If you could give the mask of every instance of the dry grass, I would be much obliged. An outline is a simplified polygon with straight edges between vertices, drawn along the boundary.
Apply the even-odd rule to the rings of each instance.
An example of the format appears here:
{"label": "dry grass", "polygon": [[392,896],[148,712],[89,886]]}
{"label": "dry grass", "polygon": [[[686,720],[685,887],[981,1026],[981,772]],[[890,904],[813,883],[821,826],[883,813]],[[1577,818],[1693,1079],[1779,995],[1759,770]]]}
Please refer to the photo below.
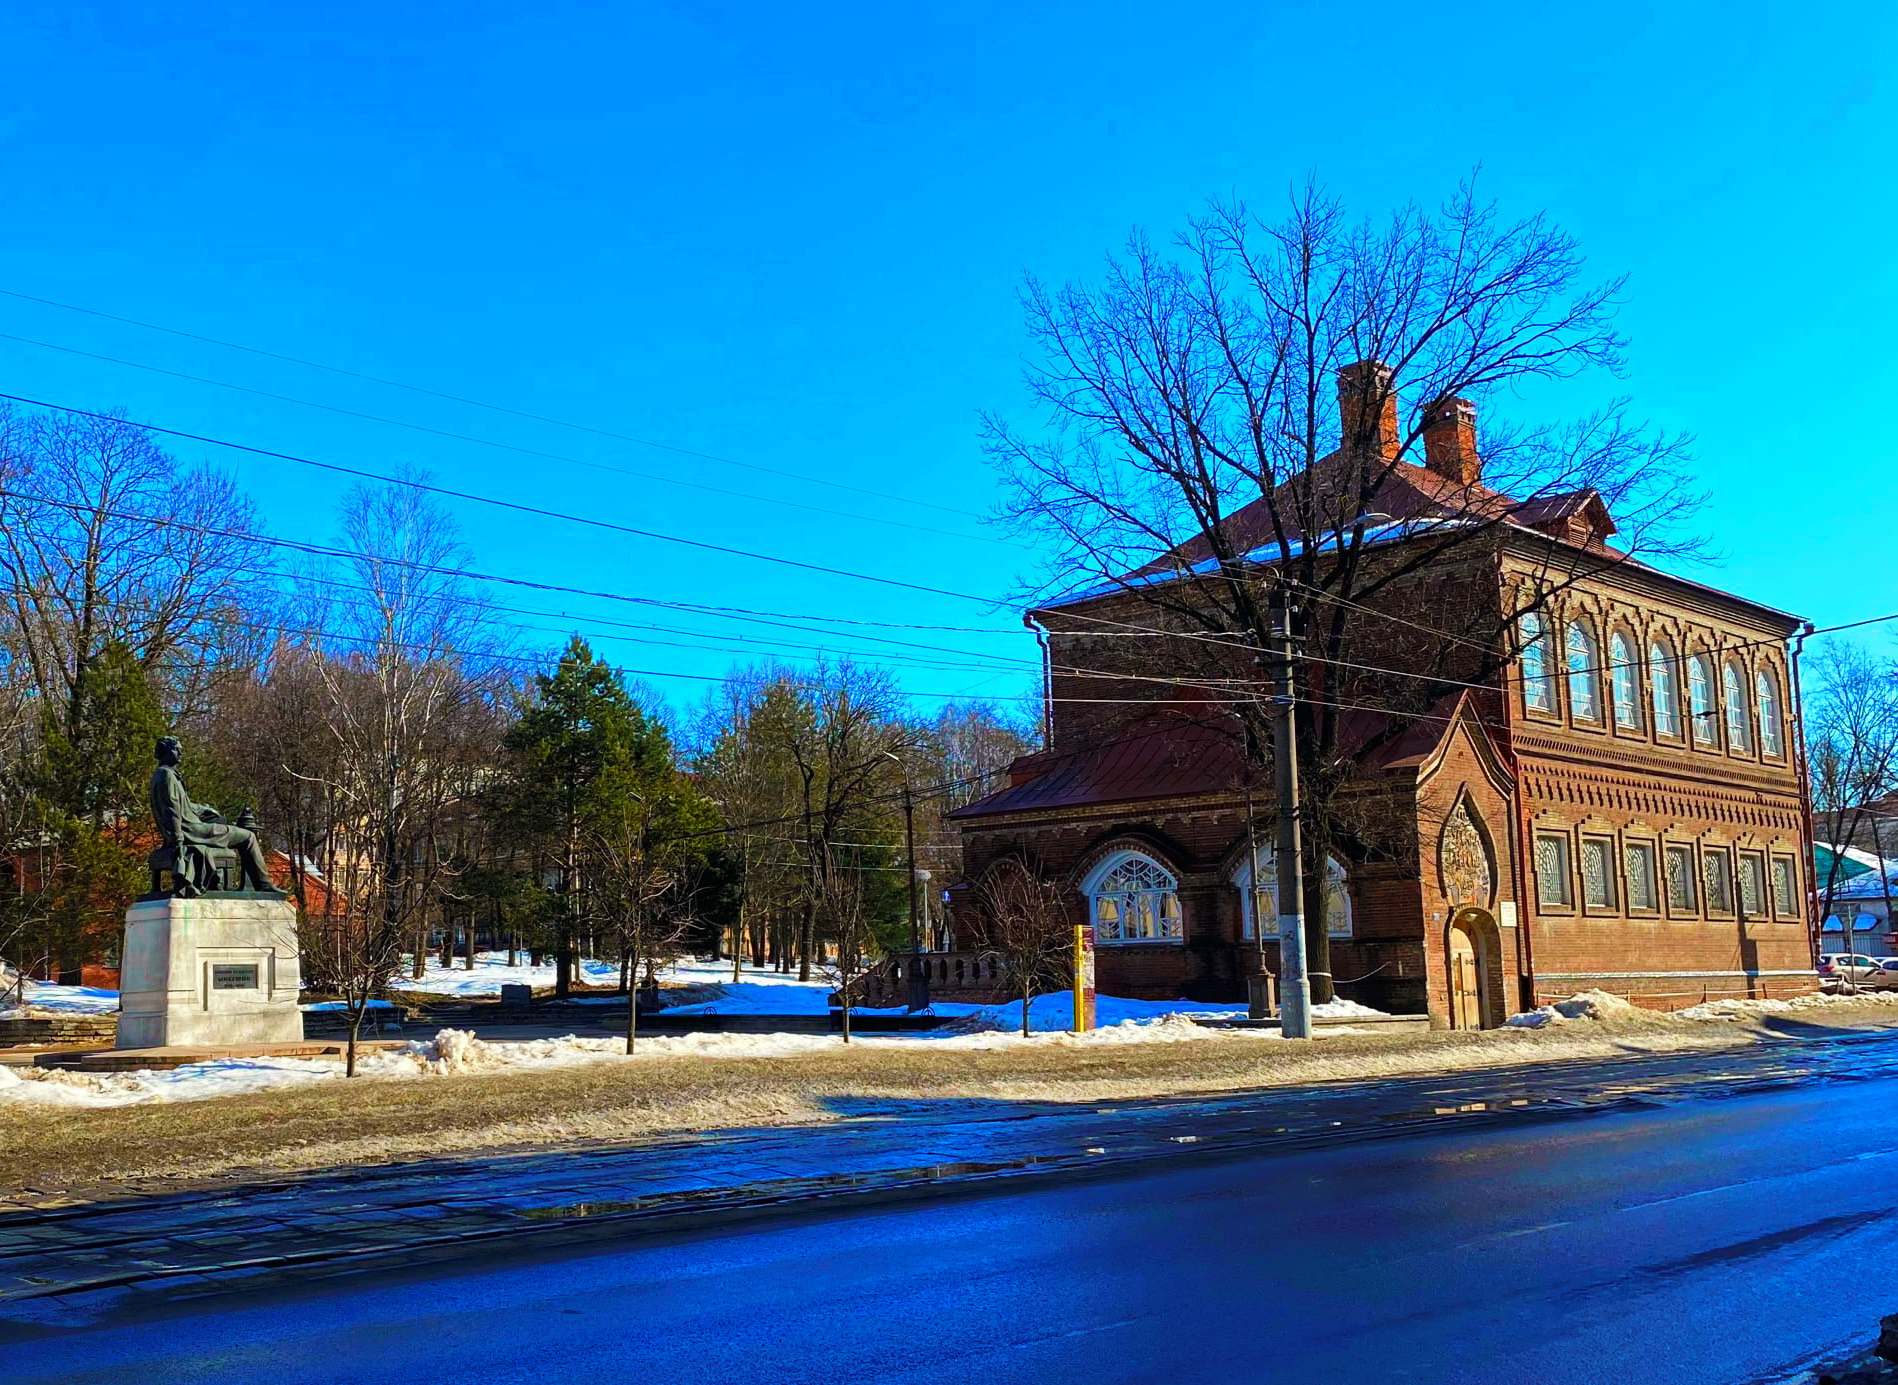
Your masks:
{"label": "dry grass", "polygon": [[[1695,1024],[1640,1018],[1626,1022],[1574,1024],[1550,1030],[1334,1036],[1306,1048],[1264,1037],[1226,1036],[1200,1042],[959,1050],[920,1043],[911,1048],[861,1047],[786,1057],[712,1059],[688,1056],[409,1080],[362,1079],[201,1101],[101,1109],[0,1107],[0,1190],[61,1191],[84,1197],[107,1196],[155,1178],[196,1180],[401,1161],[514,1147],[651,1139],[714,1130],[832,1121],[869,1101],[939,1101],[948,1115],[958,1101],[1083,1102],[1493,1068],[1739,1046],[1762,1036],[1757,1024]],[[1801,1021],[1843,1027],[1894,1023],[1886,1011],[1833,1010]]]}

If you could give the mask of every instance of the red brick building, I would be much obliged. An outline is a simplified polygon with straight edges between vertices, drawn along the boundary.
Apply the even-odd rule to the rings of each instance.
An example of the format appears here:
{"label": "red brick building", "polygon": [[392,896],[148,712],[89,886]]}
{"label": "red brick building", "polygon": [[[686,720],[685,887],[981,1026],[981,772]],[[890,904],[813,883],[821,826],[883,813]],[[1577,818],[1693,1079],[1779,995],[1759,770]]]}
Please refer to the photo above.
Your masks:
{"label": "red brick building", "polygon": [[[1485,541],[1390,595],[1391,609],[1356,644],[1367,663],[1401,674],[1415,649],[1405,638],[1446,601],[1486,603],[1507,647],[1470,651],[1467,680],[1437,665],[1447,690],[1437,705],[1397,726],[1368,708],[1347,729],[1369,747],[1358,797],[1396,828],[1376,852],[1341,843],[1328,871],[1332,970],[1342,996],[1457,1027],[1491,1027],[1516,1010],[1596,986],[1665,1009],[1724,995],[1767,996],[1811,990],[1813,950],[1808,905],[1809,821],[1804,809],[1793,644],[1801,619],[1633,561],[1610,546],[1615,520],[1592,489],[1519,504],[1483,486],[1472,410],[1456,406],[1425,434],[1426,464],[1401,463],[1377,497],[1389,554],[1428,540],[1432,527],[1480,511],[1491,524]],[[974,954],[981,946],[977,883],[1003,859],[1018,859],[1070,891],[1074,920],[1095,926],[1099,989],[1109,995],[1244,1000],[1248,975],[1278,967],[1275,935],[1262,949],[1253,935],[1252,840],[1270,872],[1272,779],[1246,767],[1239,724],[1195,678],[1228,670],[1204,638],[1114,639],[1131,631],[1161,637],[1154,610],[1123,584],[1029,613],[1046,638],[1049,748],[1012,765],[1008,785],[958,812],[965,859],[957,948]],[[1307,677],[1310,695],[1340,697],[1341,675]],[[1263,526],[1253,503],[1225,523]],[[1185,564],[1199,556],[1190,544],[1170,556]]]}

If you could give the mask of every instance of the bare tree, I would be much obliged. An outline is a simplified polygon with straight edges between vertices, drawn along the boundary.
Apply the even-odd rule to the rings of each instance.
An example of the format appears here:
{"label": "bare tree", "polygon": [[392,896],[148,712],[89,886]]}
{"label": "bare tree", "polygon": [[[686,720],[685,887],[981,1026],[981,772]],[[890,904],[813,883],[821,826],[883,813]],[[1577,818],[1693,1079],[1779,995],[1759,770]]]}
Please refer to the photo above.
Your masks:
{"label": "bare tree", "polygon": [[[1628,557],[1687,557],[1697,545],[1680,530],[1701,499],[1682,474],[1682,441],[1649,433],[1618,403],[1571,423],[1490,428],[1478,463],[1468,410],[1533,382],[1619,368],[1623,344],[1611,325],[1619,282],[1587,283],[1576,242],[1539,216],[1510,222],[1465,185],[1438,211],[1407,207],[1383,223],[1357,222],[1315,188],[1295,195],[1284,218],[1266,222],[1243,205],[1214,206],[1167,251],[1136,235],[1095,286],[1026,286],[1028,328],[1038,353],[1027,382],[1047,426],[1033,433],[991,418],[986,441],[1011,491],[1005,517],[1053,542],[1054,559],[1035,599],[1096,589],[1108,608],[1069,617],[1053,654],[1057,695],[1196,700],[1244,742],[1256,778],[1272,709],[1261,693],[1261,660],[1275,645],[1273,594],[1291,599],[1311,688],[1296,717],[1304,822],[1303,898],[1316,1001],[1330,998],[1324,871],[1333,846],[1358,834],[1346,805],[1369,763],[1463,684],[1494,682],[1516,651],[1519,608],[1481,593],[1501,547],[1531,521],[1576,542],[1550,542],[1528,608]],[[1620,549],[1607,548],[1597,516],[1612,512]],[[1332,406],[1334,380],[1343,380],[1344,410]]]}
{"label": "bare tree", "polygon": [[[1898,823],[1886,828],[1881,820],[1898,788],[1898,666],[1860,645],[1840,642],[1816,650],[1805,710],[1808,773],[1817,827],[1835,849],[1821,878],[1815,881],[1820,925],[1832,915],[1839,888],[1846,882],[1844,848],[1869,838],[1882,859],[1887,844],[1898,846]],[[1853,939],[1842,929],[1842,950],[1854,951]]]}
{"label": "bare tree", "polygon": [[351,1055],[368,1000],[384,990],[406,951],[418,975],[426,957],[428,928],[456,862],[443,846],[456,815],[471,811],[478,774],[499,740],[493,687],[469,661],[487,643],[482,608],[451,575],[461,555],[449,518],[412,485],[349,491],[341,508],[345,545],[352,555],[344,570],[355,599],[336,605],[334,639],[339,648],[313,662],[325,699],[321,724],[332,745],[315,766],[307,788],[323,800],[327,817],[326,880],[340,901],[326,931],[340,970],[332,980],[351,1008]]}
{"label": "bare tree", "polygon": [[1003,965],[1022,1004],[1022,1032],[1025,1037],[1031,1033],[1030,1006],[1035,995],[1070,978],[1072,919],[1061,886],[1040,876],[1018,859],[1009,858],[995,864],[985,876],[978,889],[984,955]]}
{"label": "bare tree", "polygon": [[254,510],[229,478],[209,471],[184,469],[143,430],[116,416],[0,413],[0,600],[10,653],[40,701],[76,718],[89,669],[105,643],[124,642],[174,707],[195,704],[203,675],[241,623],[241,610],[262,591],[255,570]]}
{"label": "bare tree", "polygon": [[821,878],[821,894],[817,913],[832,952],[824,970],[836,989],[843,1043],[848,1044],[852,1034],[852,1011],[858,997],[856,987],[877,961],[866,903],[864,886],[860,871],[832,863]]}

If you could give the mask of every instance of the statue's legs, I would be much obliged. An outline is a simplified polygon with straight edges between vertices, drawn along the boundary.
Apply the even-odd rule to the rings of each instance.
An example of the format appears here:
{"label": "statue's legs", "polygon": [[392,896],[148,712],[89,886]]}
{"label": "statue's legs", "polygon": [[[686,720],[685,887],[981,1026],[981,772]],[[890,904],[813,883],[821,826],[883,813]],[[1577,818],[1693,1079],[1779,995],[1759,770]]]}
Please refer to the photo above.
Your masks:
{"label": "statue's legs", "polygon": [[237,854],[247,888],[258,891],[273,891],[275,887],[270,878],[263,849],[257,836],[247,829],[234,827],[229,829],[225,844]]}

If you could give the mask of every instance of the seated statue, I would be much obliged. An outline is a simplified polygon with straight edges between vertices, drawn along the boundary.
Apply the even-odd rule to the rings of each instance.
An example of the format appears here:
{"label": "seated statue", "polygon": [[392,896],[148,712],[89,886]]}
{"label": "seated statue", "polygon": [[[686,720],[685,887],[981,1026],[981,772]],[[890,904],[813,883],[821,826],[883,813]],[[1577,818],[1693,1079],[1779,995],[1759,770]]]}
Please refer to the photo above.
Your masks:
{"label": "seated statue", "polygon": [[216,858],[235,856],[241,870],[245,890],[277,896],[269,876],[263,848],[256,834],[246,827],[228,823],[210,806],[192,802],[177,770],[182,760],[182,744],[174,737],[162,737],[156,743],[157,766],[150,785],[151,806],[174,882],[173,893],[187,898],[223,888]]}

